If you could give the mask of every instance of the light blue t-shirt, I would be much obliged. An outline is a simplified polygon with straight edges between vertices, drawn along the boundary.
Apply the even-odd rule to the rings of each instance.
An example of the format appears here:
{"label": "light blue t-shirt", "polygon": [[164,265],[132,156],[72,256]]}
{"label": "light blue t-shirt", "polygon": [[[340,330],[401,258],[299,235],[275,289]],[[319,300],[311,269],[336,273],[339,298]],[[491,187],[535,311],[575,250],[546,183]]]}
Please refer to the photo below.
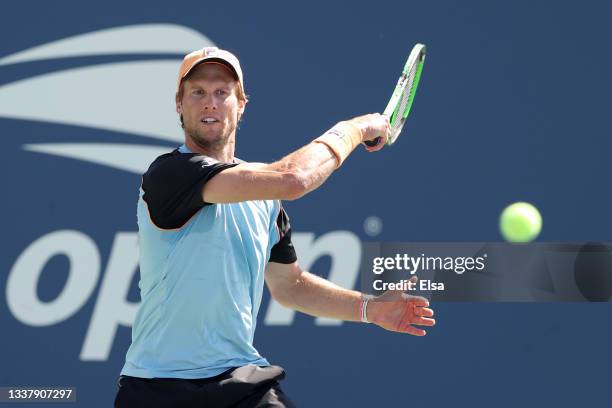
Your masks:
{"label": "light blue t-shirt", "polygon": [[[264,284],[264,270],[274,246],[278,262],[289,263],[296,258],[290,244],[290,228],[280,202],[275,200],[251,201],[227,204],[206,204],[201,199],[202,186],[215,174],[236,164],[219,163],[211,158],[190,153],[184,145],[173,152],[159,157],[144,175],[137,207],[140,254],[140,290],[142,301],[133,325],[132,341],[121,374],[145,378],[205,378],[217,375],[231,368],[252,364],[263,366],[270,365],[252,345]],[[283,247],[275,246],[288,231],[289,236],[284,239]],[[281,225],[281,218],[285,219],[287,225]]]}

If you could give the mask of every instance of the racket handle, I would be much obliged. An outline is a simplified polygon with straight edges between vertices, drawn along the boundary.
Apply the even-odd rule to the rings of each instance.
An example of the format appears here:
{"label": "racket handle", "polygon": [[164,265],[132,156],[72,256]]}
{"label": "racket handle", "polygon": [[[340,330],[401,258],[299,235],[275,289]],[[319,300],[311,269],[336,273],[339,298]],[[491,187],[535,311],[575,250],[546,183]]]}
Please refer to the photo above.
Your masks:
{"label": "racket handle", "polygon": [[372,147],[376,146],[380,143],[381,139],[381,137],[379,136],[372,140],[368,140],[364,142],[367,146]]}

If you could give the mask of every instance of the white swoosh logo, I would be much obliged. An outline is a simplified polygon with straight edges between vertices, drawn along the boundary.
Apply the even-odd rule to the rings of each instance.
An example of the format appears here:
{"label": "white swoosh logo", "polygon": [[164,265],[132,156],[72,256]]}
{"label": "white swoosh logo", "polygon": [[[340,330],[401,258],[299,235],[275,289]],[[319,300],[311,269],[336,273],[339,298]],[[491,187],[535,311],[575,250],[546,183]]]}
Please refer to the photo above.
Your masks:
{"label": "white swoosh logo", "polygon": [[[125,133],[177,143],[182,141],[183,137],[174,104],[175,83],[180,62],[178,58],[169,60],[153,60],[109,63],[63,70],[10,83],[0,87],[0,117],[63,124]],[[189,28],[167,24],[149,24],[145,25],[112,28],[76,36],[35,47],[0,59],[0,65],[63,57],[112,54],[162,54],[166,53],[185,54],[191,50],[214,45],[207,37]],[[155,157],[172,149],[167,146],[107,143],[43,143],[24,145],[24,150],[87,161],[125,171],[142,174]]]}
{"label": "white swoosh logo", "polygon": [[48,43],[19,52],[0,59],[0,65],[4,65],[45,59],[84,56],[121,54],[179,54],[183,55],[195,49],[214,45],[212,41],[200,33],[187,27],[173,24],[143,24],[111,28],[83,34]]}
{"label": "white swoosh logo", "polygon": [[96,128],[173,141],[182,141],[181,130],[174,104],[175,83],[179,62],[155,60],[104,64],[88,67],[71,69],[22,80],[0,87],[0,117],[6,117]]}

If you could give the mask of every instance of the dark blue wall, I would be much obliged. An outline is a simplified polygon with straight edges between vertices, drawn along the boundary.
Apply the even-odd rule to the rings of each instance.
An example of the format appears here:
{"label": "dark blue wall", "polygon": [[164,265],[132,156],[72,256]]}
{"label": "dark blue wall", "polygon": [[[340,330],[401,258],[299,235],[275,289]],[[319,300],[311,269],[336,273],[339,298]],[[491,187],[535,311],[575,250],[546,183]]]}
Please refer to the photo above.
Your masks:
{"label": "dark blue wall", "polygon": [[[252,161],[272,161],[312,140],[337,121],[368,112],[382,110],[409,49],[417,42],[427,43],[428,59],[410,119],[398,144],[377,154],[356,153],[318,190],[300,200],[286,204],[295,231],[320,235],[344,229],[362,240],[399,241],[498,241],[497,218],[504,206],[515,201],[530,201],[540,209],[545,223],[540,241],[612,241],[612,196],[610,184],[612,58],[610,48],[612,7],[602,2],[541,2],[439,1],[435,2],[351,1],[208,3],[189,0],[181,2],[13,2],[4,4],[0,19],[0,58],[49,42],[108,28],[147,23],[171,23],[189,27],[240,56],[250,101],[238,137],[237,155]],[[286,392],[302,407],[425,406],[604,406],[611,400],[608,369],[612,361],[609,304],[546,304],[434,303],[439,324],[424,338],[414,338],[359,325],[320,326],[301,314],[288,326],[263,325],[268,299],[264,300],[255,345],[273,362],[287,368]],[[135,232],[135,205],[140,176],[86,161],[28,151],[22,146],[35,143],[108,142],[172,147],[176,143],[144,138],[127,132],[20,118],[0,113],[3,154],[0,163],[2,225],[0,260],[0,386],[76,385],[80,407],[111,406],[116,380],[130,341],[130,327],[119,327],[106,360],[83,361],[80,356],[117,232]],[[76,313],[52,325],[38,327],[18,320],[7,303],[7,279],[19,256],[37,239],[59,230],[76,230],[91,238],[100,253],[100,276],[91,294]],[[6,86],[37,76],[72,68],[123,61],[143,61],[170,57],[160,52],[155,55],[112,55],[59,58],[0,65],[0,101]],[[54,256],[45,266],[36,291],[41,302],[54,302],[69,277],[67,257]],[[363,220],[374,215],[383,221],[383,232],[373,238],[364,232]],[[325,276],[330,265],[327,258],[314,264],[313,271]],[[85,90],[73,104],[83,106],[97,96]],[[134,277],[127,300],[137,301],[137,281]],[[146,109],[146,102],[135,96],[132,109]]]}

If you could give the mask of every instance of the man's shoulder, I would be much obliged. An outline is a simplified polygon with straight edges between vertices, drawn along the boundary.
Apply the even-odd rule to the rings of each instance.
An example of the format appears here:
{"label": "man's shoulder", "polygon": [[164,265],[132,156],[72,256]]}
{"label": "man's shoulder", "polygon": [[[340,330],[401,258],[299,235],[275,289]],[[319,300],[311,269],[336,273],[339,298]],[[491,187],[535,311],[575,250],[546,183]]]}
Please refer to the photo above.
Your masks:
{"label": "man's shoulder", "polygon": [[177,148],[172,151],[158,156],[150,165],[142,177],[157,177],[167,175],[171,176],[181,174],[190,168],[204,167],[216,164],[218,161],[210,157],[195,153],[181,153]]}
{"label": "man's shoulder", "polygon": [[143,187],[161,186],[165,186],[164,189],[169,188],[179,180],[186,182],[189,180],[205,178],[215,174],[223,169],[234,166],[244,161],[237,159],[232,163],[227,163],[221,162],[211,157],[198,153],[184,153],[179,151],[179,149],[175,149],[159,156],[151,163],[149,167],[143,175]]}
{"label": "man's shoulder", "polygon": [[154,172],[160,168],[165,166],[174,161],[179,155],[178,148],[171,151],[163,154],[157,157],[151,163],[147,169],[144,174],[145,176]]}

